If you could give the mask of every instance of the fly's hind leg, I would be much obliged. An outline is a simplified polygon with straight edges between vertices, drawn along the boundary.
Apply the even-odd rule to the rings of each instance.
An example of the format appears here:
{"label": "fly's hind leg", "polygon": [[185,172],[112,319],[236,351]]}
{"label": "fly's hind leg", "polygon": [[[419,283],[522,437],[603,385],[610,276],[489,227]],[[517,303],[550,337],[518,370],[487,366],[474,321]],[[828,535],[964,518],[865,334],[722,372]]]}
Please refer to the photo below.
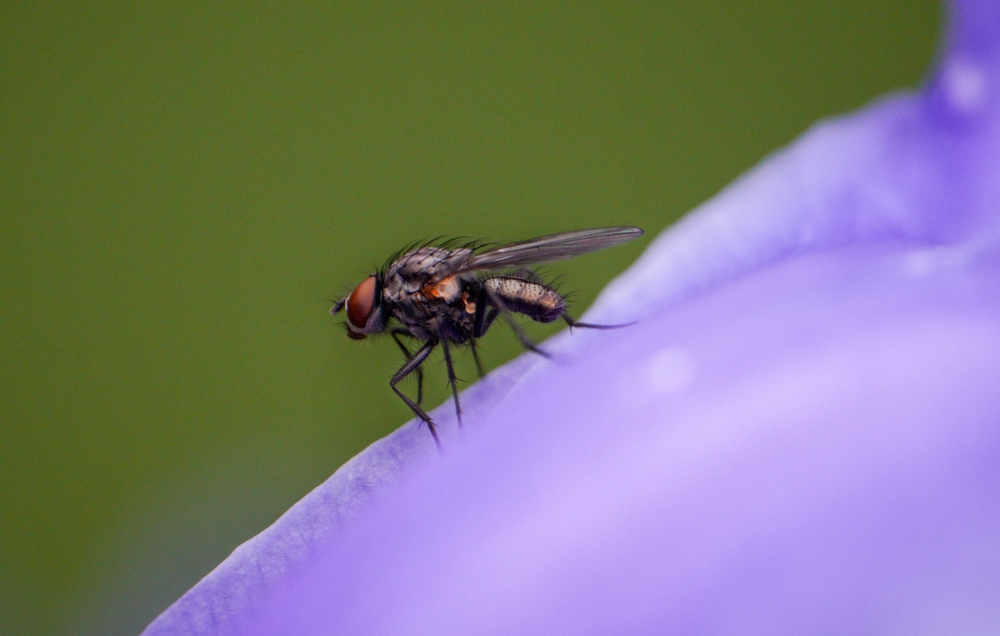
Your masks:
{"label": "fly's hind leg", "polygon": [[489,324],[499,315],[504,321],[508,325],[525,348],[546,358],[552,358],[549,354],[537,347],[524,331],[511,316],[511,312],[501,298],[496,294],[492,292],[484,285],[480,290],[477,300],[477,314],[481,302],[484,306],[488,298],[491,309],[485,321],[487,323],[482,330],[484,333]]}
{"label": "fly's hind leg", "polygon": [[[412,359],[413,355],[408,348],[399,338],[400,335],[410,336],[409,331],[402,329],[392,329],[390,334],[403,353],[408,363]],[[416,369],[417,379],[417,394],[416,405],[422,404],[422,394],[423,374],[422,367],[418,366]]]}
{"label": "fly's hind leg", "polygon": [[571,329],[575,327],[581,328],[598,329],[602,330],[622,328],[634,325],[636,321],[622,324],[610,325],[603,325],[579,322],[573,319],[569,314],[564,311],[560,316],[569,326]]}
{"label": "fly's hind leg", "polygon": [[433,422],[423,409],[415,403],[395,385],[419,367],[430,354],[438,342],[429,339],[390,379],[390,386],[397,395],[403,400],[416,416],[426,423],[435,443],[440,451],[441,445]]}
{"label": "fly's hind leg", "polygon": [[484,335],[500,313],[499,309],[488,302],[489,296],[488,292],[484,289],[480,289],[476,299],[473,326],[473,339],[481,338]]}

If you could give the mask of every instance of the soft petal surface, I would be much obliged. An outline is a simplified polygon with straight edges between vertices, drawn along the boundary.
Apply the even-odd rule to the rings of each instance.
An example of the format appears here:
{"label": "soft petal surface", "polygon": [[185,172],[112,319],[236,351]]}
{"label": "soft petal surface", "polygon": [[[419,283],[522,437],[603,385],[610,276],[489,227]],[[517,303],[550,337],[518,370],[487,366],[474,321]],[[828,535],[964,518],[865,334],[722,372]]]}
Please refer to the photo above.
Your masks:
{"label": "soft petal surface", "polygon": [[259,536],[248,542],[149,626],[145,634],[786,633],[997,633],[1000,629],[1000,306],[1000,9],[997,2],[955,2],[943,56],[922,92],[888,97],[856,114],[819,124],[657,239],[639,261],[601,296],[588,321],[639,320],[627,330],[565,334],[548,343],[556,359],[520,358],[463,393],[467,427],[457,432],[448,402],[437,410],[446,452],[439,456],[426,432],[412,422],[352,460]]}

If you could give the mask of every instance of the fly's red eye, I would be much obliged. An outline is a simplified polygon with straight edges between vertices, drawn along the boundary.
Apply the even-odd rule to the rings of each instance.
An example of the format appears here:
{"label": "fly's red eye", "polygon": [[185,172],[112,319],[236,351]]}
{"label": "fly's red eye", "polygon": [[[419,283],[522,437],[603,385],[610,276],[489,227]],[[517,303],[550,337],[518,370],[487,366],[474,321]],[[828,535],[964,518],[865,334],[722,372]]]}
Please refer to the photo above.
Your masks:
{"label": "fly's red eye", "polygon": [[375,303],[376,281],[375,276],[370,276],[360,283],[351,293],[346,301],[347,319],[349,326],[356,330],[362,330],[366,325],[370,316]]}

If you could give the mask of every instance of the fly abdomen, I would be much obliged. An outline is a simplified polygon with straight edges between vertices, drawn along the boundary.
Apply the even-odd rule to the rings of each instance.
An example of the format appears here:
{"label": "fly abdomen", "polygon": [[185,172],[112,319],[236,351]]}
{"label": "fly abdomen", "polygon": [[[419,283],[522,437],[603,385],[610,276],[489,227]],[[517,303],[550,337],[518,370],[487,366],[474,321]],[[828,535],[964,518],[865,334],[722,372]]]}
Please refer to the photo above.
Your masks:
{"label": "fly abdomen", "polygon": [[497,298],[502,302],[505,309],[525,315],[536,321],[546,323],[554,321],[564,312],[565,302],[562,296],[544,284],[514,277],[498,276],[484,280],[483,285],[491,295]]}

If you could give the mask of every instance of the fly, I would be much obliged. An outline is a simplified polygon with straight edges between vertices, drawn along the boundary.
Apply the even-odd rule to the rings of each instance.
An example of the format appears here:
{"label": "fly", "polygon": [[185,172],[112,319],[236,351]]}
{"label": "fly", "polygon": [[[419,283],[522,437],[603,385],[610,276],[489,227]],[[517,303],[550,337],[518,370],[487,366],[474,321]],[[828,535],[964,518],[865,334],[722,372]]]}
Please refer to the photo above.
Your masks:
{"label": "fly", "polygon": [[[606,329],[625,325],[600,325],[577,322],[566,312],[565,298],[526,267],[563,260],[630,241],[644,234],[640,228],[623,226],[591,229],[560,233],[488,249],[472,244],[457,247],[450,243],[409,248],[390,260],[386,267],[363,280],[347,297],[337,301],[331,309],[331,314],[336,314],[346,307],[347,336],[363,340],[367,335],[388,332],[405,356],[407,362],[390,378],[390,387],[427,426],[436,444],[440,444],[433,421],[421,407],[423,373],[421,365],[440,344],[446,365],[458,421],[461,426],[461,411],[451,353],[453,346],[470,347],[480,378],[484,373],[475,345],[498,317],[508,324],[525,348],[541,355],[549,357],[530,340],[511,315],[521,314],[537,322],[548,323],[561,318],[571,327]],[[415,401],[401,391],[396,384],[415,371],[417,375],[417,396]],[[401,337],[414,341],[418,346],[413,352]]]}

